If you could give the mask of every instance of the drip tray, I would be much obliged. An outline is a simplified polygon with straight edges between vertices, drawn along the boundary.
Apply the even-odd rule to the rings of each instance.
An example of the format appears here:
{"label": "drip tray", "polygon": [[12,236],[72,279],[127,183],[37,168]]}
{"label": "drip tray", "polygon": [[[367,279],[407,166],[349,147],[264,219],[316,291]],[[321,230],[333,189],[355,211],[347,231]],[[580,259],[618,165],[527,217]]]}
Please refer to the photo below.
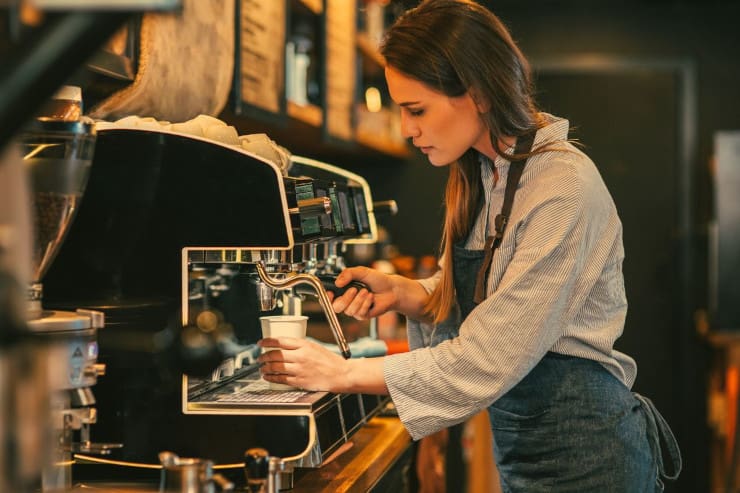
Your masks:
{"label": "drip tray", "polygon": [[[350,437],[373,416],[379,413],[390,400],[387,396],[359,394],[338,394],[297,390],[282,391],[269,389],[269,383],[262,379],[258,366],[237,369],[234,374],[218,381],[189,379],[184,376],[183,389],[188,397],[183,407],[185,414],[197,416],[207,415],[228,417],[247,416],[278,416],[299,418],[299,428],[310,430],[304,455],[296,456],[298,467],[318,467],[324,459],[348,441]],[[309,453],[314,437],[318,443],[313,453]],[[270,450],[276,449],[275,443],[265,445]]]}
{"label": "drip tray", "polygon": [[251,414],[289,414],[304,415],[313,413],[330,401],[336,396],[327,392],[312,392],[300,390],[270,390],[268,382],[261,379],[258,371],[251,371],[240,375],[206,392],[191,392],[186,405],[186,413],[199,413],[218,414],[222,413]]}

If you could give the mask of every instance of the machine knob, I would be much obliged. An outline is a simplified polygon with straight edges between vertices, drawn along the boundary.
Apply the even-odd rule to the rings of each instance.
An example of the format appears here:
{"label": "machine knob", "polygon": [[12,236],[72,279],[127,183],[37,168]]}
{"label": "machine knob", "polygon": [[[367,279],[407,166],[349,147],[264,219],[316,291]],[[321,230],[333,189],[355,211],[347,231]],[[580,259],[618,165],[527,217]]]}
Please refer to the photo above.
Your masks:
{"label": "machine knob", "polygon": [[265,449],[259,448],[250,448],[244,453],[245,465],[245,472],[248,489],[250,493],[266,493],[270,458],[268,453]]}
{"label": "machine knob", "polygon": [[373,211],[376,216],[394,216],[398,213],[398,208],[397,204],[395,200],[387,200],[383,201],[377,201],[373,203]]}
{"label": "machine knob", "polygon": [[306,199],[297,201],[297,207],[289,209],[289,214],[299,214],[303,219],[332,213],[332,205],[329,197],[315,197],[317,198]]}

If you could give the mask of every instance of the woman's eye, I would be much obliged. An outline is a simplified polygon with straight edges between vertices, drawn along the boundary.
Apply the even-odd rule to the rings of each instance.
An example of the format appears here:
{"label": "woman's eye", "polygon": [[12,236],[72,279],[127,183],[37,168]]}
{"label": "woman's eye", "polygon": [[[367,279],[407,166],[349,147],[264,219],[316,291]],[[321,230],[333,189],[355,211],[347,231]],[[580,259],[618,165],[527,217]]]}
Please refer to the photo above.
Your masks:
{"label": "woman's eye", "polygon": [[424,112],[424,110],[422,109],[409,109],[409,114],[412,116],[421,116]]}

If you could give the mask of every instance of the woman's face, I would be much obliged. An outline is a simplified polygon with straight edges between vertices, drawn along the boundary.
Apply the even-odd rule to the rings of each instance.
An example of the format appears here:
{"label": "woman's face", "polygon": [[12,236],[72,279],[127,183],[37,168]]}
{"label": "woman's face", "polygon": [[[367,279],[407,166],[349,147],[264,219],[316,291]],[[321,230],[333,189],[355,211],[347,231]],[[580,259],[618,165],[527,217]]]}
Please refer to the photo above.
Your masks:
{"label": "woman's face", "polygon": [[495,155],[488,130],[480,116],[481,107],[477,105],[469,93],[459,97],[449,97],[432,89],[420,81],[411,78],[389,66],[384,70],[391,98],[400,106],[401,116],[401,130],[404,138],[410,138],[415,146],[421,150],[434,166],[445,166],[457,160],[471,147],[492,159]]}

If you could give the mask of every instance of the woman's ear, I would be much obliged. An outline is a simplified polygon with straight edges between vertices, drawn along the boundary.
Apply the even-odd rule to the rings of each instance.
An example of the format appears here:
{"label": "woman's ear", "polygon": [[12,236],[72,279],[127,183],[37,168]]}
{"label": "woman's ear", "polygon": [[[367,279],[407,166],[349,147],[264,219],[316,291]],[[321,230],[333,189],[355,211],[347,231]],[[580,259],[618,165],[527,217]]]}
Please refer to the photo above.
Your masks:
{"label": "woman's ear", "polygon": [[490,101],[484,96],[475,88],[470,88],[468,91],[479,113],[487,113],[490,111],[491,107]]}

